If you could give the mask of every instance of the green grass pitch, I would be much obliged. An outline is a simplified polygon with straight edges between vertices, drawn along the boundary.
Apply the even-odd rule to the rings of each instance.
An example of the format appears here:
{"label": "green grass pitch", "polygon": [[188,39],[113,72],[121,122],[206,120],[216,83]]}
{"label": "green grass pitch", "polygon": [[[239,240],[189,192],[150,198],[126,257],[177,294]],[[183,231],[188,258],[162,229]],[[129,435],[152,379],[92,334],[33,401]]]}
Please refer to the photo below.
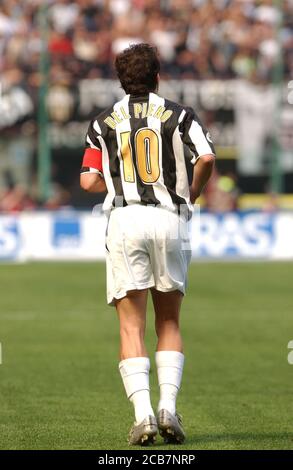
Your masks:
{"label": "green grass pitch", "polygon": [[[127,449],[127,435],[133,419],[132,406],[126,399],[118,371],[118,325],[115,310],[105,305],[105,266],[98,263],[35,264],[1,265],[0,270],[0,338],[3,360],[0,366],[0,449]],[[293,449],[293,366],[288,363],[288,342],[293,339],[293,263],[193,263],[190,269],[188,294],[183,302],[182,327],[185,346],[186,363],[182,387],[178,400],[178,410],[182,413],[188,438],[181,449]],[[152,363],[151,380],[153,406],[157,406],[158,392],[154,362],[155,339],[152,308],[149,301],[147,344]],[[172,449],[158,438],[155,449]]]}

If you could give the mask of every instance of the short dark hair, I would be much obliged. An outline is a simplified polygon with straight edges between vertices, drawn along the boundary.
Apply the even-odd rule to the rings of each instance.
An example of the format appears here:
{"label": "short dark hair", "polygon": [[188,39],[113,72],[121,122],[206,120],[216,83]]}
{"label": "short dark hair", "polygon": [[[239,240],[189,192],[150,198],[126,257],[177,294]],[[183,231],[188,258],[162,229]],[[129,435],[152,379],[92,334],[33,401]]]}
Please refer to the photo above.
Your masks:
{"label": "short dark hair", "polygon": [[157,76],[160,70],[160,63],[158,57],[157,49],[148,44],[143,43],[132,45],[117,55],[115,62],[115,66],[118,77],[124,90],[128,94],[138,95],[147,93],[156,89],[158,82]]}

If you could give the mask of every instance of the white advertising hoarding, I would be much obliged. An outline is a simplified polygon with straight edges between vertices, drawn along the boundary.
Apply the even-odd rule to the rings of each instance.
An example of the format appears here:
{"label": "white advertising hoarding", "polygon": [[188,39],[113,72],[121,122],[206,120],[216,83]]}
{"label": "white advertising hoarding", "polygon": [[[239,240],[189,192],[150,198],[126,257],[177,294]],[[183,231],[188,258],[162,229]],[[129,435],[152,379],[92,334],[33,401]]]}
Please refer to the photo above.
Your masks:
{"label": "white advertising hoarding", "polygon": [[[103,260],[105,256],[105,235],[107,220],[105,216],[99,213],[92,214],[88,212],[61,211],[59,212],[39,212],[0,216],[0,261],[53,260]],[[192,218],[189,229],[192,248],[193,258],[202,259],[293,259],[293,212],[270,213],[258,212],[235,212],[231,213],[219,214],[202,213]]]}

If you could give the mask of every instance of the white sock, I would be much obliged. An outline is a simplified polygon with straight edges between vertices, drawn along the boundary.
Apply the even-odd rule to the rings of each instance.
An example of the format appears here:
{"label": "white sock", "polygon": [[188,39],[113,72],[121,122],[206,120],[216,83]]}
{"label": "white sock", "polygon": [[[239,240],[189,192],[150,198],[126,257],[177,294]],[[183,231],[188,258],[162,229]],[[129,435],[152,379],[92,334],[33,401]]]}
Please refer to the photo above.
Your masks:
{"label": "white sock", "polygon": [[138,424],[143,421],[149,415],[155,416],[152,408],[150,399],[149,376],[150,362],[148,357],[138,357],[136,358],[131,358],[123,360],[119,363],[119,368],[127,396],[134,405],[136,423]]}
{"label": "white sock", "polygon": [[184,356],[182,353],[175,351],[160,351],[156,353],[156,360],[158,379],[160,390],[160,400],[158,406],[158,411],[165,409],[171,413],[176,414],[176,402],[177,394],[180,388],[184,361]]}

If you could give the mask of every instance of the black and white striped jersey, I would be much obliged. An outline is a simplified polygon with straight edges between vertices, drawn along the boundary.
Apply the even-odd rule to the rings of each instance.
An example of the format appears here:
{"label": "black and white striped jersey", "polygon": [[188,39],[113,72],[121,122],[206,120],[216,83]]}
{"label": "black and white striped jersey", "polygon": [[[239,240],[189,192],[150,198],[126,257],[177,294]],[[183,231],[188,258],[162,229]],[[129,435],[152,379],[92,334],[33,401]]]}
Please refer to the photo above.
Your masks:
{"label": "black and white striped jersey", "polygon": [[[95,151],[102,156],[102,171],[108,191],[103,207],[106,212],[116,206],[125,206],[130,204],[157,205],[173,210],[178,208],[182,205],[190,210],[194,209],[189,197],[189,188],[184,149],[184,144],[188,145],[190,152],[190,161],[194,164],[200,156],[208,154],[215,154],[214,146],[208,133],[193,110],[163,98],[153,92],[143,96],[126,95],[122,100],[115,103],[113,107],[107,109],[91,121],[86,138],[86,152],[91,153],[89,161],[93,161]],[[94,163],[83,164],[82,172],[91,171],[91,167],[96,168]]]}

